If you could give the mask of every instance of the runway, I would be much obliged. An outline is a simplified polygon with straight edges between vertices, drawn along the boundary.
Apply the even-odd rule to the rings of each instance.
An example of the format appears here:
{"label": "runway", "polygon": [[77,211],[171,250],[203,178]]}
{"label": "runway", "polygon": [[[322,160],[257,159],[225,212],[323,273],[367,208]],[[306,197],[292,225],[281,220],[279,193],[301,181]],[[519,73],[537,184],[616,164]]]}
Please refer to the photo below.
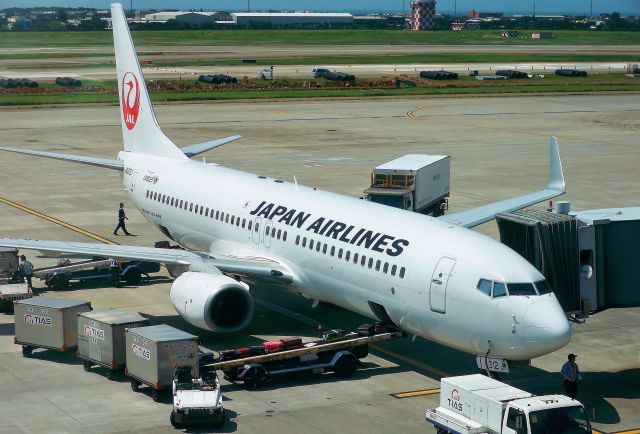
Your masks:
{"label": "runway", "polygon": [[[640,96],[634,95],[487,98],[451,98],[183,104],[156,105],[156,113],[168,136],[183,146],[233,134],[243,135],[243,139],[205,154],[206,161],[285,179],[296,177],[300,183],[353,196],[362,196],[372,167],[410,152],[452,155],[451,211],[460,210],[541,187],[545,184],[549,135],[558,135],[568,188],[567,199],[575,210],[638,205],[640,186],[635,180],[640,153]],[[222,431],[248,433],[434,433],[424,422],[424,410],[437,405],[440,376],[476,372],[473,357],[418,339],[412,343],[410,338],[381,344],[365,361],[364,369],[353,379],[337,381],[329,376],[251,391],[223,382],[223,393],[231,420]],[[110,383],[99,371],[87,374],[74,356],[60,358],[48,353],[24,360],[13,340],[13,317],[0,313],[0,432],[130,433],[175,432],[169,424],[170,405],[133,392],[124,378]],[[112,241],[147,246],[162,238],[130,205],[116,172],[22,155],[2,154],[2,197],[20,207],[0,204],[3,235],[22,238],[94,241],[74,228]],[[508,382],[537,394],[561,391],[558,372],[568,352],[576,352],[584,378],[579,397],[595,417],[595,428],[604,434],[640,428],[637,404],[640,399],[640,308],[610,309],[592,316],[584,325],[573,325],[573,341],[562,350],[534,360],[532,369],[515,372]],[[72,288],[63,292],[48,291],[48,295],[91,301],[94,308],[112,307],[143,314],[201,336],[202,346],[212,349],[238,347],[281,336],[316,337],[315,326],[351,328],[366,320],[329,304],[313,309],[309,301],[295,295],[252,289],[258,307],[253,323],[242,333],[215,335],[199,332],[179,319],[167,299],[171,281],[163,275],[137,287]],[[0,109],[0,145],[112,158],[122,149],[118,106],[91,106]],[[112,237],[118,202],[123,201],[129,217],[128,227],[137,237]],[[480,226],[480,231],[496,238],[495,222]],[[31,256],[36,266],[51,264],[53,260]]]}

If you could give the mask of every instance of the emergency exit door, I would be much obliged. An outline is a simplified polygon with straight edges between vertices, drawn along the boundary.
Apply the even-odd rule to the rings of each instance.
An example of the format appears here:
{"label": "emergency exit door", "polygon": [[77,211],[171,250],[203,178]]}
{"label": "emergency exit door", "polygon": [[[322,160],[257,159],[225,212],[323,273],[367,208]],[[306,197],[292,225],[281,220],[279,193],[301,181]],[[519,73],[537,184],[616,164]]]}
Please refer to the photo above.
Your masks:
{"label": "emergency exit door", "polygon": [[429,301],[431,310],[436,312],[445,313],[446,311],[446,291],[451,272],[456,262],[453,258],[443,257],[439,261],[433,274],[430,286],[430,294]]}

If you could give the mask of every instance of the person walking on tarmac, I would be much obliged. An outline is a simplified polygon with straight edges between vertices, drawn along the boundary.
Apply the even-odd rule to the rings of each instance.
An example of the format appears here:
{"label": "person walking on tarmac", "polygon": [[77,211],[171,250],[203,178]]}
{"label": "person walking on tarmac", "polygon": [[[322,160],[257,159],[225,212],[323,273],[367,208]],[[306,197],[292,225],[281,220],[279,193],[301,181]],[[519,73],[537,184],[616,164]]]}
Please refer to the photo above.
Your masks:
{"label": "person walking on tarmac", "polygon": [[125,213],[124,208],[124,204],[120,202],[120,207],[118,211],[118,224],[116,228],[113,233],[114,235],[118,235],[118,230],[121,229],[124,231],[125,235],[131,235],[126,229],[125,224],[125,220],[129,220]]}
{"label": "person walking on tarmac", "polygon": [[20,266],[20,271],[24,278],[26,279],[29,291],[32,292],[33,288],[32,289],[33,264],[25,258],[25,254],[20,256],[21,261]]}
{"label": "person walking on tarmac", "polygon": [[577,394],[578,388],[578,380],[583,379],[578,366],[575,362],[576,355],[572,353],[568,355],[568,361],[562,366],[561,373],[564,379],[563,383],[565,391],[565,395],[575,400]]}

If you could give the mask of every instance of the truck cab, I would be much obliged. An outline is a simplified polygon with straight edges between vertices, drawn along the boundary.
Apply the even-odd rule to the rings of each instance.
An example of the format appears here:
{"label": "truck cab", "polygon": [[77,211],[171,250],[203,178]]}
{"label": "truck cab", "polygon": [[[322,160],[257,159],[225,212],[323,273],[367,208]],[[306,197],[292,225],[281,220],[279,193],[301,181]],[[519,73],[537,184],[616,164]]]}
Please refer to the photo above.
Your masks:
{"label": "truck cab", "polygon": [[203,370],[198,378],[194,377],[193,367],[176,367],[173,383],[173,407],[170,417],[170,421],[174,429],[192,425],[209,425],[216,428],[223,426],[226,420],[219,383],[215,370]]}
{"label": "truck cab", "polygon": [[438,434],[561,434],[591,434],[591,427],[583,405],[579,402],[563,395],[553,395],[537,396],[484,376],[478,374],[466,376],[443,378],[441,382],[441,393],[440,406],[426,411],[426,421],[436,427]]}

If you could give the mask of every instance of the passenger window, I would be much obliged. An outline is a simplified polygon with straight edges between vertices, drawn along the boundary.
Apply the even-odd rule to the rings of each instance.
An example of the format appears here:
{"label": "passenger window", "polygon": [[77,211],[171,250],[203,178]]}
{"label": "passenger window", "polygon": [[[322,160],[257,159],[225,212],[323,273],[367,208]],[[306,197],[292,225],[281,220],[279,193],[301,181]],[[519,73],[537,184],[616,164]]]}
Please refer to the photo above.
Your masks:
{"label": "passenger window", "polygon": [[189,203],[189,211],[192,212],[193,212],[194,203],[193,205],[193,203]]}
{"label": "passenger window", "polygon": [[404,278],[405,274],[405,267],[403,267],[400,269],[399,276],[400,278]]}
{"label": "passenger window", "polygon": [[271,233],[271,237],[274,238],[276,234],[276,229],[273,227],[272,226]]}
{"label": "passenger window", "polygon": [[174,206],[174,199],[172,196],[170,199],[170,205],[173,206]]}
{"label": "passenger window", "polygon": [[376,262],[375,270],[378,271],[380,270],[381,262],[382,261],[378,260]]}
{"label": "passenger window", "polygon": [[227,213],[225,216],[225,222],[228,223],[229,223],[230,217],[229,213],[228,215]]}
{"label": "passenger window", "polygon": [[313,238],[312,240],[311,238],[309,241],[309,247],[312,251],[313,250],[314,242]]}
{"label": "passenger window", "polygon": [[494,282],[493,293],[493,297],[502,297],[507,295],[507,291],[505,285],[502,283],[498,282]]}
{"label": "passenger window", "polygon": [[398,266],[394,264],[391,269],[391,275],[394,276],[396,275],[397,267]]}
{"label": "passenger window", "polygon": [[341,259],[342,259],[343,251],[343,250],[341,247],[338,251],[338,258]]}
{"label": "passenger window", "polygon": [[242,228],[244,229],[246,225],[246,220],[244,217],[242,220]]}
{"label": "passenger window", "polygon": [[546,280],[542,280],[535,283],[536,286],[539,294],[542,295],[554,292]]}
{"label": "passenger window", "polygon": [[367,256],[363,255],[361,257],[361,266],[365,266],[366,261],[366,257]]}
{"label": "passenger window", "polygon": [[258,233],[259,231],[259,223],[256,223],[255,226],[255,232]]}
{"label": "passenger window", "polygon": [[371,269],[373,265],[373,258],[369,258],[368,264],[368,268]]}
{"label": "passenger window", "polygon": [[235,222],[235,216],[231,216],[231,224],[233,225]]}
{"label": "passenger window", "polygon": [[146,198],[149,198],[149,190],[147,190],[146,193]]}
{"label": "passenger window", "polygon": [[153,199],[155,202],[157,195],[154,191],[152,198],[153,196]]}
{"label": "passenger window", "polygon": [[198,205],[196,204],[194,208],[194,211],[197,215],[198,211]]}
{"label": "passenger window", "polygon": [[249,220],[248,223],[248,230],[251,230],[252,228],[252,221]]}
{"label": "passenger window", "polygon": [[279,228],[277,231],[277,239],[280,240],[281,236],[281,231]]}
{"label": "passenger window", "polygon": [[385,262],[383,268],[383,273],[387,274],[389,266],[388,262]]}
{"label": "passenger window", "polygon": [[179,203],[179,208],[182,209],[183,209],[184,203],[183,199],[182,201],[181,199]]}
{"label": "passenger window", "polygon": [[295,245],[299,245],[300,240],[300,236],[298,235],[296,236]]}
{"label": "passenger window", "polygon": [[353,263],[356,264],[358,263],[358,258],[359,254],[358,253],[354,253],[353,259]]}
{"label": "passenger window", "polygon": [[218,211],[216,211],[215,215],[215,219],[218,220],[219,218],[220,212]]}
{"label": "passenger window", "polygon": [[209,210],[208,206],[205,210],[205,216],[208,217],[209,215]]}
{"label": "passenger window", "polygon": [[306,243],[307,239],[305,236],[302,241],[302,247],[306,247]]}
{"label": "passenger window", "polygon": [[335,256],[335,246],[331,246],[330,253],[331,256]]}
{"label": "passenger window", "polygon": [[240,225],[240,217],[236,217],[236,226],[239,227]]}
{"label": "passenger window", "polygon": [[351,260],[350,259],[350,251],[347,250],[346,252],[345,259],[347,261]]}
{"label": "passenger window", "polygon": [[283,241],[287,242],[286,241],[287,237],[287,231],[284,231],[283,236]]}
{"label": "passenger window", "polygon": [[327,252],[327,246],[326,242],[323,246],[323,254],[326,254]]}
{"label": "passenger window", "polygon": [[316,251],[319,252],[320,252],[320,251],[322,244],[323,243],[318,242],[316,246]]}
{"label": "passenger window", "polygon": [[199,213],[201,215],[203,215],[204,209],[204,207],[202,206],[200,206]]}
{"label": "passenger window", "polygon": [[491,293],[493,282],[485,279],[480,279],[479,284],[478,282],[477,288],[482,292],[491,297]]}

